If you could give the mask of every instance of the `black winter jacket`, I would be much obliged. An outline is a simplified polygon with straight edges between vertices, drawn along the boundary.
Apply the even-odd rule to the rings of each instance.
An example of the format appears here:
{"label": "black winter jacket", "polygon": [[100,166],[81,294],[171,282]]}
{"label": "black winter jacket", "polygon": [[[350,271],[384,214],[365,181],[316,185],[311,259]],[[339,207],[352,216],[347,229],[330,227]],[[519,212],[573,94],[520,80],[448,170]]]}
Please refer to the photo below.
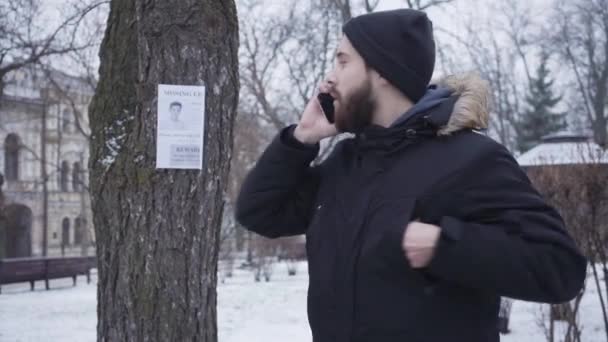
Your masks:
{"label": "black winter jacket", "polygon": [[[317,166],[310,166],[320,147],[299,144],[292,136],[293,126],[282,131],[269,146],[244,182],[237,203],[236,217],[245,227],[266,237],[276,237],[305,234],[309,268],[308,315],[314,342],[368,341],[373,342],[498,342],[497,315],[501,296],[530,301],[556,303],[570,300],[581,290],[586,272],[586,262],[567,233],[560,215],[545,203],[512,156],[503,146],[471,129],[484,127],[487,122],[486,89],[479,79],[468,76],[447,78],[441,86],[450,88],[451,96],[432,108],[412,116],[390,128],[372,126],[354,138],[341,141],[327,160]],[[407,223],[416,219],[441,226],[441,236],[431,263],[422,270],[410,266],[400,245]]]}

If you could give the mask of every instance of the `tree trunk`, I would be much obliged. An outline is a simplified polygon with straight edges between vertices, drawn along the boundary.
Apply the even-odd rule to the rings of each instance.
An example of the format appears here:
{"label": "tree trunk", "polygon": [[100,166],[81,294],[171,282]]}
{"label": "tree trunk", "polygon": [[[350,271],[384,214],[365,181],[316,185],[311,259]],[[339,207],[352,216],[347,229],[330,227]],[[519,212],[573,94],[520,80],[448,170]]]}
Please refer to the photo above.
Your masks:
{"label": "tree trunk", "polygon": [[[8,227],[7,222],[7,218],[5,214],[5,197],[3,191],[4,180],[4,176],[0,172],[0,259],[6,258],[6,251],[7,231]],[[1,98],[1,92],[0,95]]]}
{"label": "tree trunk", "polygon": [[596,108],[596,120],[592,123],[593,125],[594,138],[595,142],[604,148],[608,148],[608,118],[605,117],[603,108]]}
{"label": "tree trunk", "polygon": [[[89,110],[92,133],[90,158],[92,207],[96,236],[98,264],[98,341],[217,341],[216,295],[218,243],[223,206],[223,194],[226,187],[232,149],[232,131],[238,96],[238,30],[235,3],[231,0],[112,0],[105,36],[100,51],[100,79]],[[204,85],[206,89],[205,145],[202,170],[155,170],[157,84]]]}

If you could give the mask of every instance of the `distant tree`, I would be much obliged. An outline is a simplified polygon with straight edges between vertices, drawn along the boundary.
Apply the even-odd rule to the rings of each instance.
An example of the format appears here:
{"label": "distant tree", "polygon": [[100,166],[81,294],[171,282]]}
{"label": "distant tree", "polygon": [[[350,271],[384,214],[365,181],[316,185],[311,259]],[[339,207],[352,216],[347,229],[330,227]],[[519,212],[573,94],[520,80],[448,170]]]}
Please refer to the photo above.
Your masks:
{"label": "distant tree", "polygon": [[575,99],[580,110],[580,115],[585,117],[588,127],[592,129],[595,142],[604,148],[608,148],[608,8],[606,0],[581,0],[575,1],[559,0],[553,8],[553,14],[547,22],[547,29],[550,45],[555,50],[574,80],[569,88],[576,92]]}
{"label": "distant tree", "polygon": [[0,4],[0,98],[2,97],[7,75],[11,72],[31,66],[36,65],[49,58],[61,56],[68,56],[75,53],[80,53],[95,45],[94,39],[83,39],[82,29],[87,22],[87,16],[98,8],[104,6],[109,2],[105,0],[84,0],[74,4],[73,8],[61,14],[57,25],[40,25],[45,19],[41,0],[2,0]]}
{"label": "distant tree", "polygon": [[555,112],[554,107],[561,101],[562,97],[554,94],[553,89],[554,80],[550,79],[550,71],[547,66],[549,57],[544,51],[541,55],[541,60],[536,72],[536,76],[532,78],[529,87],[529,92],[525,98],[528,109],[523,114],[517,123],[518,127],[517,146],[519,151],[523,152],[540,143],[542,137],[565,128],[565,113]]}

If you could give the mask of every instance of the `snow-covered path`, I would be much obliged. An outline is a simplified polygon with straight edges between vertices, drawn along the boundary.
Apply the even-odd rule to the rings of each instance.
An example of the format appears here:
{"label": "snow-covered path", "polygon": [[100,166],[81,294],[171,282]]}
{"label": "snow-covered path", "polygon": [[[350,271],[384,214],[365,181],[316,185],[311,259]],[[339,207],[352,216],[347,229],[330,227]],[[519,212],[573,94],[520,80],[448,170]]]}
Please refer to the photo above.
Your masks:
{"label": "snow-covered path", "polygon": [[[271,282],[255,282],[250,271],[236,270],[233,277],[218,285],[218,322],[220,342],[309,342],[311,338],[306,315],[306,300],[307,278],[306,263],[301,263],[296,276],[288,277],[284,264],[276,264]],[[81,276],[76,287],[71,287],[71,279],[51,281],[52,290],[44,291],[43,282],[37,283],[37,291],[29,292],[29,284],[20,284],[4,286],[0,298],[0,342],[26,342],[35,341],[56,342],[73,341],[80,342],[95,341],[96,333],[96,277],[90,285]],[[514,302],[510,326],[512,330],[511,334],[501,337],[502,342],[541,342],[545,340],[542,331],[536,323],[540,306],[534,303]],[[590,277],[588,284],[588,292],[585,296],[581,318],[583,325],[583,342],[605,342],[605,336],[602,329],[601,310],[596,297],[595,285]]]}

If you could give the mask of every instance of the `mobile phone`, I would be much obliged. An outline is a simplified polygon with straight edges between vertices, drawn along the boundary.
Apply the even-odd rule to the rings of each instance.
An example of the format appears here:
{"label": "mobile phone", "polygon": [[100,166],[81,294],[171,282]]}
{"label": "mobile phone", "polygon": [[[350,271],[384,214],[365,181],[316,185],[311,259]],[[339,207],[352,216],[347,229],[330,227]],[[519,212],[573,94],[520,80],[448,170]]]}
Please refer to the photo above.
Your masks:
{"label": "mobile phone", "polygon": [[318,95],[318,99],[320,103],[324,113],[328,121],[329,122],[333,124],[334,122],[334,105],[333,107],[334,98],[328,93],[319,93]]}

